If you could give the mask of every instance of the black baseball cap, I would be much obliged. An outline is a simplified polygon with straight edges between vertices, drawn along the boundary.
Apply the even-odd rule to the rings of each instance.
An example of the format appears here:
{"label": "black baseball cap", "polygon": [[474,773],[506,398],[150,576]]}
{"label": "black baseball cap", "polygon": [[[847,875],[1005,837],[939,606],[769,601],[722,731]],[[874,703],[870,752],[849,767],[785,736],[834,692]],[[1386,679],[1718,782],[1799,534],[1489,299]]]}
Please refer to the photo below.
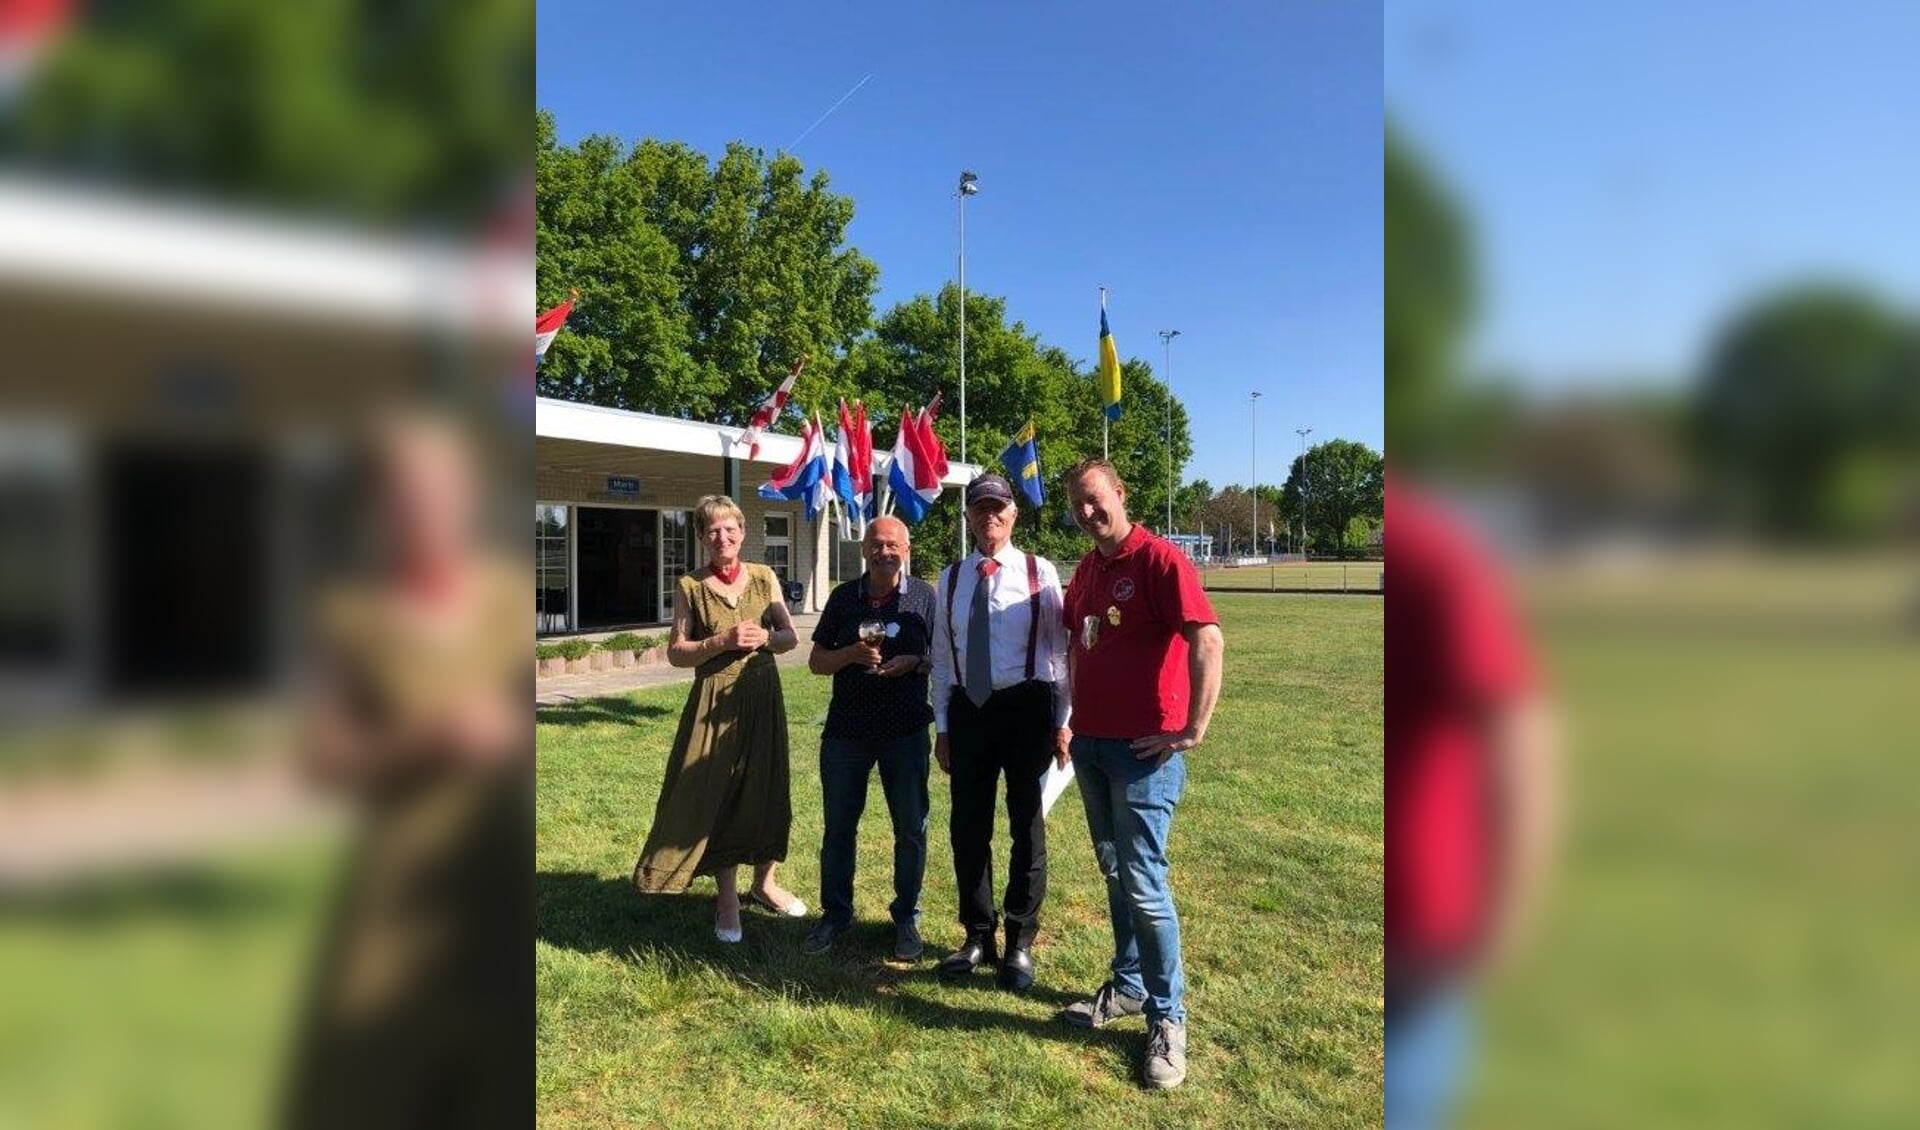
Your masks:
{"label": "black baseball cap", "polygon": [[1013,505],[1014,497],[1010,484],[1002,475],[988,473],[980,476],[968,484],[965,494],[965,504],[969,508],[982,501],[996,500],[1006,505]]}

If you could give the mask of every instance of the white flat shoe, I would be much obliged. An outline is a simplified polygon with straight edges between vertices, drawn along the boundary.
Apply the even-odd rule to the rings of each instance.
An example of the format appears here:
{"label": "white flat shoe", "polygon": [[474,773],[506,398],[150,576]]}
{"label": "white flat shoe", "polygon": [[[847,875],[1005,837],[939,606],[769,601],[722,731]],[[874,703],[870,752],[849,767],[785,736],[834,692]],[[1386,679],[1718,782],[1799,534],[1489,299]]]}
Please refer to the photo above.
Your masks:
{"label": "white flat shoe", "polygon": [[715,936],[720,942],[728,944],[739,944],[743,938],[743,923],[730,929],[720,926],[718,919],[718,906],[715,907],[716,915],[714,927]]}
{"label": "white flat shoe", "polygon": [[757,892],[748,892],[744,897],[748,901],[775,914],[795,918],[805,917],[808,912],[806,904],[800,899],[796,897],[783,907],[777,906]]}

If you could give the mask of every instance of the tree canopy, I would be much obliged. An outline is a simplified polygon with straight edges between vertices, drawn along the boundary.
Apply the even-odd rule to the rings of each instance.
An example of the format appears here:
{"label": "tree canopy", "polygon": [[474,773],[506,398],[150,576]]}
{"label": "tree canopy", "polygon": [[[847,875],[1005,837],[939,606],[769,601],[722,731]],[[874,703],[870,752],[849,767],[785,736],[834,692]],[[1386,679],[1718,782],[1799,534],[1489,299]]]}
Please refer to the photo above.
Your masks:
{"label": "tree canopy", "polygon": [[1815,284],[1765,297],[1733,319],[1715,344],[1704,367],[1694,418],[1695,439],[1717,501],[1732,515],[1776,535],[1860,535],[1886,527],[1896,516],[1902,490],[1912,490],[1920,449],[1920,340],[1907,317],[1872,295],[1854,288]]}
{"label": "tree canopy", "polygon": [[[536,118],[538,300],[544,309],[578,287],[582,296],[541,364],[540,393],[587,403],[741,424],[800,355],[811,357],[778,431],[817,409],[828,420],[838,398],[866,401],[877,454],[892,450],[901,409],[944,397],[935,427],[952,460],[961,461],[957,286],[907,298],[875,317],[878,267],[845,241],[854,202],[831,191],[826,174],[735,142],[714,162],[686,144],[650,139],[630,145],[603,135],[562,146],[551,113]],[[1043,341],[1010,313],[1006,297],[972,292],[967,297],[967,461],[995,470],[1011,437],[1031,419],[1035,423],[1046,501],[1040,509],[1023,504],[1020,538],[1037,552],[1071,561],[1089,546],[1069,521],[1061,475],[1072,463],[1101,453],[1100,414],[1090,366],[1069,350]],[[1175,477],[1193,452],[1187,413],[1145,361],[1123,361],[1123,412],[1110,429],[1110,458],[1128,486],[1130,515],[1156,529],[1165,520],[1170,454]],[[942,548],[923,560],[929,568],[958,543],[959,496],[950,490],[916,532],[914,541]],[[1091,292],[1084,353],[1093,354],[1096,331]]]}
{"label": "tree canopy", "polygon": [[1384,346],[1387,444],[1398,460],[1419,461],[1444,441],[1451,393],[1457,382],[1458,347],[1470,323],[1476,298],[1470,234],[1464,214],[1390,121],[1385,137],[1385,291]]}
{"label": "tree canopy", "polygon": [[[1308,547],[1314,553],[1363,552],[1371,548],[1372,536],[1384,521],[1384,460],[1380,454],[1357,442],[1336,438],[1308,449],[1304,477]],[[1216,490],[1203,481],[1182,489],[1179,513],[1188,530],[1212,534],[1215,553],[1256,552],[1253,542],[1254,505],[1257,498],[1260,549],[1298,545],[1303,495],[1302,458],[1295,456],[1283,486],[1263,484],[1253,491],[1237,483]]]}
{"label": "tree canopy", "polygon": [[406,4],[260,4],[234,0],[174,0],[168,3],[95,3],[62,37],[0,123],[0,157],[72,175],[291,210],[469,229],[498,217],[510,192],[523,191],[528,137],[525,114],[533,89],[534,64],[524,0],[427,0]]}
{"label": "tree canopy", "polygon": [[825,172],[807,177],[799,160],[732,143],[716,162],[685,144],[647,139],[631,146],[604,135],[561,146],[550,113],[540,112],[536,124],[538,298],[544,308],[578,287],[583,296],[540,367],[541,394],[609,406],[744,424],[744,419],[801,356],[810,358],[793,396],[803,404],[841,386],[840,360],[870,325],[878,267],[844,242],[854,203],[832,192]]}
{"label": "tree canopy", "polygon": [[[1038,511],[1021,499],[1020,542],[1037,553],[1072,561],[1091,545],[1070,523],[1061,475],[1075,462],[1101,454],[1098,404],[1091,372],[1059,347],[1046,345],[1019,321],[1008,322],[1006,298],[969,292],[967,299],[967,461],[1000,471],[999,455],[1030,418],[1034,422],[1046,500]],[[874,434],[876,451],[890,449],[901,405],[923,405],[937,390],[945,399],[935,427],[952,460],[961,459],[958,374],[958,288],[949,284],[936,296],[916,296],[887,311],[848,357],[846,386],[887,414],[887,428]],[[1123,361],[1123,415],[1109,430],[1110,458],[1127,486],[1129,515],[1157,529],[1165,507],[1168,392],[1144,362]],[[959,497],[950,491],[914,534],[917,543],[958,546]],[[1176,401],[1171,404],[1175,471],[1191,456],[1186,410]]]}
{"label": "tree canopy", "polygon": [[1304,504],[1305,531],[1309,548],[1318,550],[1363,549],[1373,526],[1384,519],[1384,461],[1380,454],[1351,440],[1335,439],[1314,446],[1293,460],[1280,495],[1284,516],[1298,529]]}

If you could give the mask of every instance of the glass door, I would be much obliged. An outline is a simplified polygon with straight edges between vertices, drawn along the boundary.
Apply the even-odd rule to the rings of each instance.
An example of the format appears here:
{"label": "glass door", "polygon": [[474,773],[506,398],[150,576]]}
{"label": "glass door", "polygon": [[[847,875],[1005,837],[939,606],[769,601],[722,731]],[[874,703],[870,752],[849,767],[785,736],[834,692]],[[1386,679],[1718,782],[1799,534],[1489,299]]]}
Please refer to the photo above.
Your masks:
{"label": "glass door", "polygon": [[679,579],[693,570],[695,540],[691,512],[686,510],[665,510],[660,512],[661,579],[659,619],[664,622],[671,621],[673,595],[677,590]]}

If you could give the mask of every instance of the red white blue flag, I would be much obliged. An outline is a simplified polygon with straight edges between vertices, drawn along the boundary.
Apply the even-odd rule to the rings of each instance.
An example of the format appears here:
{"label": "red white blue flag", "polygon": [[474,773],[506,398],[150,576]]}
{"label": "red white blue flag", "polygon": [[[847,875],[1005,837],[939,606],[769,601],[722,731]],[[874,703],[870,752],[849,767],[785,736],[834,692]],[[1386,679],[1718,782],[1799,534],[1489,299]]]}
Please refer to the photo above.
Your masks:
{"label": "red white blue flag", "polygon": [[916,524],[923,520],[941,492],[942,469],[946,462],[944,450],[931,432],[931,405],[917,416],[910,408],[903,410],[895,447],[889,462],[887,479],[896,507],[908,522]]}
{"label": "red white blue flag", "polygon": [[864,537],[865,522],[874,516],[871,478],[871,435],[865,416],[864,405],[857,405],[857,412],[850,413],[843,399],[839,405],[839,437],[835,447],[832,470],[833,491],[845,504],[847,515],[852,519],[855,537]]}
{"label": "red white blue flag", "polygon": [[806,517],[811,520],[817,517],[831,489],[822,427],[816,419],[807,421],[803,429],[801,450],[795,460],[757,490],[760,497],[772,501],[806,501]]}
{"label": "red white blue flag", "polygon": [[949,475],[950,467],[945,449],[934,430],[933,425],[943,398],[943,393],[937,391],[935,396],[920,414],[918,424],[922,439],[932,461],[932,469],[936,483]]}
{"label": "red white blue flag", "polygon": [[4,0],[0,5],[0,104],[23,88],[58,36],[66,30],[73,14],[74,0]]}
{"label": "red white blue flag", "polygon": [[567,300],[537,317],[536,322],[535,353],[536,365],[541,360],[569,315],[578,297],[578,290],[571,290]]}
{"label": "red white blue flag", "polygon": [[756,458],[759,448],[759,439],[763,431],[772,426],[790,397],[792,388],[808,359],[805,355],[795,363],[785,380],[760,405],[752,415],[749,425],[735,441],[735,445],[744,444],[748,447],[748,459]]}

